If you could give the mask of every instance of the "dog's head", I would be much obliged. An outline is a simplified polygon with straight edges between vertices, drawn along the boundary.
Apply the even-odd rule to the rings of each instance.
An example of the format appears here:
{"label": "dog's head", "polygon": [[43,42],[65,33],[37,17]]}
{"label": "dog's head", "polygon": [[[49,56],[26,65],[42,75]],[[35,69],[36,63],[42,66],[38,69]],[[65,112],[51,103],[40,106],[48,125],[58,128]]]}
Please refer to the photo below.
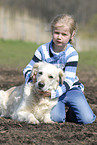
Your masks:
{"label": "dog's head", "polygon": [[54,90],[52,89],[56,90],[59,84],[59,82],[60,80],[62,84],[64,79],[65,79],[65,75],[61,69],[59,68],[58,68],[52,64],[44,62],[38,62],[40,63],[35,63],[34,67],[33,68],[32,73],[33,75],[36,71],[36,78],[35,87],[41,90],[41,91]]}

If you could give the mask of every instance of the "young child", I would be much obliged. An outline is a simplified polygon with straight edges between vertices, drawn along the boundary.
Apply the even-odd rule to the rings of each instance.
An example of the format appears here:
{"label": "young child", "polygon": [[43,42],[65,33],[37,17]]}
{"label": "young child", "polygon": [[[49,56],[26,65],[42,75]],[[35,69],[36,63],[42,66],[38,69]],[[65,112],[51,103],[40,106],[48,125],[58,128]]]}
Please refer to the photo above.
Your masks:
{"label": "young child", "polygon": [[[57,97],[59,98],[57,105],[51,110],[51,119],[55,122],[65,122],[66,120],[82,124],[87,124],[91,123],[96,120],[94,119],[97,117],[93,113],[83,93],[84,89],[84,87],[82,83],[80,83],[78,77],[76,76],[76,72],[78,60],[78,54],[72,45],[74,36],[76,31],[76,23],[74,19],[69,15],[61,14],[54,18],[54,19],[51,23],[52,38],[51,42],[41,45],[36,51],[31,61],[30,62],[23,71],[25,78],[25,83],[27,83],[31,80],[30,77],[31,71],[35,62],[44,61],[55,65],[63,70],[65,74],[65,80],[63,81],[63,85],[59,84],[57,90],[54,90],[46,92],[39,92],[47,96],[51,96],[51,100]],[[66,119],[65,106],[65,105],[69,107],[70,108],[67,114],[68,114]],[[35,74],[33,74],[33,82],[35,78]]]}

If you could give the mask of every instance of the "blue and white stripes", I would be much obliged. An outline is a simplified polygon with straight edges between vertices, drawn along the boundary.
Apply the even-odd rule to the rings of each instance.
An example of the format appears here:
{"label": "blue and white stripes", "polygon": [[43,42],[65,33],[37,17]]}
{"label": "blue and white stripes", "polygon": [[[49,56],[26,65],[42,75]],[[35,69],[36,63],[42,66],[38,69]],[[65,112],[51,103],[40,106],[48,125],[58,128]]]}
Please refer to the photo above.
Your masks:
{"label": "blue and white stripes", "polygon": [[51,93],[51,98],[54,98],[59,97],[70,89],[70,88],[75,87],[80,87],[83,91],[84,86],[80,83],[79,84],[79,80],[77,76],[76,77],[76,72],[78,60],[78,54],[75,49],[74,49],[70,43],[68,43],[67,48],[63,51],[57,54],[53,51],[52,46],[53,41],[50,42],[42,45],[36,50],[36,51],[31,61],[30,62],[23,71],[25,78],[25,82],[28,83],[30,77],[31,71],[33,67],[34,63],[41,61],[43,61],[53,64],[62,69],[63,69],[64,73],[65,73],[65,77],[66,77],[64,81],[63,80],[63,85],[59,85],[57,89],[58,90],[52,90]]}

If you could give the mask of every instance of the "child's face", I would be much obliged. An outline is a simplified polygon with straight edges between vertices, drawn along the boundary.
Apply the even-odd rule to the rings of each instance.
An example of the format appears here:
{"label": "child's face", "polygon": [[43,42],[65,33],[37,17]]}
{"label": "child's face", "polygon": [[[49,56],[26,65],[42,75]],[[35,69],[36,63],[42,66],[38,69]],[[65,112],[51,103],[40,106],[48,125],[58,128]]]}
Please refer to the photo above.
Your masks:
{"label": "child's face", "polygon": [[53,41],[55,46],[58,47],[63,47],[64,48],[72,37],[71,33],[70,35],[70,30],[68,26],[66,25],[67,26],[62,26],[58,24],[56,24],[54,29],[53,32]]}

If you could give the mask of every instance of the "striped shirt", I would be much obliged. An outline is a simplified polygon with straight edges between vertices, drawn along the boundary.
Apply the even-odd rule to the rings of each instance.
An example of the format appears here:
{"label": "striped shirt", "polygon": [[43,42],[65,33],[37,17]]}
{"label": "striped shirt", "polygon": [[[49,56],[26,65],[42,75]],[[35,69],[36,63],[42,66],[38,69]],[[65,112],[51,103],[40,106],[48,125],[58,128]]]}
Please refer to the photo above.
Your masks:
{"label": "striped shirt", "polygon": [[55,53],[52,48],[53,41],[50,42],[42,45],[36,50],[36,51],[32,59],[28,65],[27,65],[25,69],[24,67],[23,73],[25,77],[25,83],[28,83],[29,81],[30,76],[32,68],[33,68],[34,63],[36,63],[40,61],[44,61],[48,63],[54,64],[56,67],[60,68],[64,71],[65,75],[65,80],[63,81],[63,85],[59,84],[58,88],[56,90],[52,90],[51,93],[51,97],[52,99],[58,97],[59,97],[65,93],[70,89],[74,87],[80,87],[83,92],[84,88],[84,87],[82,83],[80,83],[78,77],[76,76],[76,72],[78,61],[78,54],[77,52],[70,43],[67,44],[67,48],[65,50],[58,53]]}

